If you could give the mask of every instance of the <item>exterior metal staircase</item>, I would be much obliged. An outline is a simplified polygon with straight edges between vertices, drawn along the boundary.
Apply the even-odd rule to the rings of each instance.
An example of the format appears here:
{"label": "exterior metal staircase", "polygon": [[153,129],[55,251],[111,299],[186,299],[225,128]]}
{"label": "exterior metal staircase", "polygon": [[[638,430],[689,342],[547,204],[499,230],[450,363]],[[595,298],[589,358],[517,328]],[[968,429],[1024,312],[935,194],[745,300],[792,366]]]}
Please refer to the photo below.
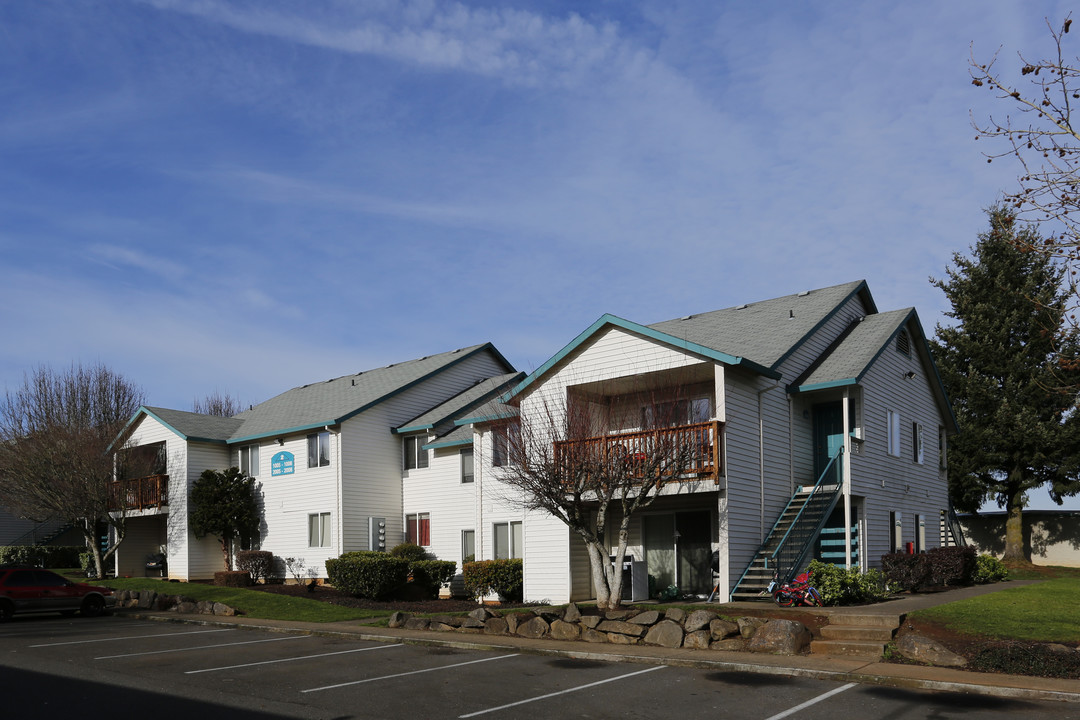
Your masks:
{"label": "exterior metal staircase", "polygon": [[47,521],[38,524],[33,528],[8,544],[13,546],[17,545],[21,546],[26,545],[47,545],[73,527],[73,523],[69,522],[65,523],[56,521]]}
{"label": "exterior metal staircase", "polygon": [[813,554],[815,542],[837,503],[842,486],[837,480],[841,476],[842,448],[830,461],[813,487],[800,486],[787,505],[731,592],[730,601],[770,599],[766,591],[774,576],[782,583],[792,579]]}

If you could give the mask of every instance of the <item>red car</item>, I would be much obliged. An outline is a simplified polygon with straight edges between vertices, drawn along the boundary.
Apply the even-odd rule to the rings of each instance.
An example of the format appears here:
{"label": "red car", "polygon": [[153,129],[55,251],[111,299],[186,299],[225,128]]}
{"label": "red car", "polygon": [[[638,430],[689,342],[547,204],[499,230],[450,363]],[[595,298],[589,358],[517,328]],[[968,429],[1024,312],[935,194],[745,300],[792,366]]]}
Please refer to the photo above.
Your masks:
{"label": "red car", "polygon": [[36,568],[0,568],[0,621],[9,620],[15,613],[34,612],[59,612],[63,614],[72,614],[78,610],[85,617],[96,617],[115,605],[114,591],[110,588],[73,582],[52,571]]}

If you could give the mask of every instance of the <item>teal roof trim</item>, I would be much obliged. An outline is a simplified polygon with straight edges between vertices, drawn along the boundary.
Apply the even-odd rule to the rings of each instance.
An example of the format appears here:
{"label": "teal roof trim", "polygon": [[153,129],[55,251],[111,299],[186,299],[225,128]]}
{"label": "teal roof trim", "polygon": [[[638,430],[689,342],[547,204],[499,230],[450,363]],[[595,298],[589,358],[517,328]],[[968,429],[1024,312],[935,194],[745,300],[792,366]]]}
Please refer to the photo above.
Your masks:
{"label": "teal roof trim", "polygon": [[482,416],[478,416],[459,419],[454,421],[454,426],[464,426],[466,425],[514,418],[519,415],[515,412],[508,412]]}
{"label": "teal roof trim", "polygon": [[878,312],[875,302],[870,294],[867,282],[863,280],[840,302],[827,314],[808,332],[798,341],[792,344],[786,352],[782,354],[772,367],[774,369],[780,366],[806,342],[809,338],[813,336],[828,322],[855,296],[861,294],[866,305],[868,314],[874,314]]}
{"label": "teal roof trim", "polygon": [[405,434],[433,429],[436,426],[432,423],[396,428],[391,428],[391,434]]}
{"label": "teal roof trim", "polygon": [[802,392],[806,392],[855,385],[859,382],[859,378],[844,379],[810,385],[803,385],[798,387],[793,391]]}
{"label": "teal roof trim", "polygon": [[339,421],[318,422],[310,424],[288,428],[276,430],[272,432],[261,433],[255,435],[231,438],[227,441],[229,445],[234,445],[270,437],[282,436],[317,429],[321,430],[327,427],[337,425]]}
{"label": "teal roof trim", "polygon": [[731,355],[648,327],[610,314],[605,314],[596,321],[509,392],[501,398],[501,402],[506,402],[529,386],[549,370],[574,352],[598,331],[607,326],[618,327],[628,331],[724,364],[744,367],[772,379],[779,379],[782,374],[745,358]]}
{"label": "teal roof trim", "polygon": [[436,449],[459,446],[466,446],[474,444],[471,438],[469,439],[465,439],[431,443],[423,445],[422,448],[426,450],[431,449]]}

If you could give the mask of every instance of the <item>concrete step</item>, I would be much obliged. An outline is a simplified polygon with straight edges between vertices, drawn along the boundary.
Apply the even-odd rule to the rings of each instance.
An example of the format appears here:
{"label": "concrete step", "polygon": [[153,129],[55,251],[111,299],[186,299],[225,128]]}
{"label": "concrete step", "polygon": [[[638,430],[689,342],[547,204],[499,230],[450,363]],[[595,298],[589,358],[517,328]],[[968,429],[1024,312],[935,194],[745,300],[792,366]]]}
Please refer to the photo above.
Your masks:
{"label": "concrete step", "polygon": [[844,611],[830,612],[830,625],[837,626],[884,627],[894,631],[900,626],[902,617],[898,614],[861,613],[857,611]]}
{"label": "concrete step", "polygon": [[881,642],[845,640],[813,640],[810,646],[812,655],[824,655],[854,657],[858,657],[870,659],[876,659],[881,657],[884,651],[885,643]]}
{"label": "concrete step", "polygon": [[855,626],[839,626],[831,624],[821,628],[822,639],[837,641],[853,641],[887,643],[893,639],[894,630],[887,627]]}

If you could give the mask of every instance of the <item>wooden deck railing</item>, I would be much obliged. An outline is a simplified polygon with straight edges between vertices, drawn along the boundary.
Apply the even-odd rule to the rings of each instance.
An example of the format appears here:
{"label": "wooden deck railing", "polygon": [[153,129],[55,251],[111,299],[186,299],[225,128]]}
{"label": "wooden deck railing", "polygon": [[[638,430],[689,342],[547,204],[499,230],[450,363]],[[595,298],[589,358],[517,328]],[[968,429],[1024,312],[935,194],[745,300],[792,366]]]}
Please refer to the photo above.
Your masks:
{"label": "wooden deck railing", "polygon": [[156,509],[168,504],[167,492],[169,475],[155,475],[146,477],[113,482],[110,487],[110,509],[115,510],[125,509],[130,510]]}
{"label": "wooden deck railing", "polygon": [[663,447],[689,449],[690,461],[679,473],[678,480],[710,478],[718,484],[723,472],[722,437],[723,423],[716,421],[688,425],[614,434],[578,440],[556,442],[554,449],[556,457],[566,453],[587,453],[604,459],[616,453],[633,461],[638,458],[644,465],[655,452],[664,452]]}

